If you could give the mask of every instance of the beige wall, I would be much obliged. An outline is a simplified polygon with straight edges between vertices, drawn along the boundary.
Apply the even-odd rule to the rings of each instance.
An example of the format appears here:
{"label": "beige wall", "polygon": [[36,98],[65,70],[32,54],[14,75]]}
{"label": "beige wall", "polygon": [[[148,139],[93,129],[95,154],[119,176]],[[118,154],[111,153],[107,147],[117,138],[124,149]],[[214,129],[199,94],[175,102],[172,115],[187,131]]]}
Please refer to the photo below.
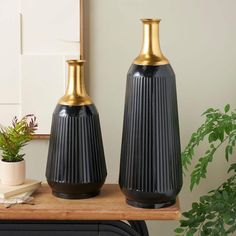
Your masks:
{"label": "beige wall", "polygon": [[[218,0],[140,0],[89,0],[89,13],[85,13],[89,27],[87,33],[89,37],[88,48],[89,72],[89,90],[100,113],[107,164],[109,172],[107,182],[117,182],[121,139],[126,73],[132,61],[139,51],[141,42],[141,27],[140,18],[149,17],[157,17],[162,18],[161,27],[161,45],[164,53],[170,61],[176,73],[182,147],[184,147],[191,133],[202,121],[200,114],[209,106],[222,107],[227,103],[231,103],[236,108],[236,45],[236,16],[235,12],[236,6],[236,0],[228,0],[224,1]],[[185,185],[180,195],[182,210],[187,209],[192,201],[198,199],[199,195],[215,187],[224,180],[226,166],[223,156],[219,154],[214,162],[210,167],[210,172],[200,187],[191,194],[188,189],[188,178],[185,178]],[[44,175],[48,144],[48,141],[35,141],[27,148],[27,166],[28,176],[43,179]],[[148,222],[151,236],[158,235],[170,236],[174,235],[173,230],[177,222]]]}

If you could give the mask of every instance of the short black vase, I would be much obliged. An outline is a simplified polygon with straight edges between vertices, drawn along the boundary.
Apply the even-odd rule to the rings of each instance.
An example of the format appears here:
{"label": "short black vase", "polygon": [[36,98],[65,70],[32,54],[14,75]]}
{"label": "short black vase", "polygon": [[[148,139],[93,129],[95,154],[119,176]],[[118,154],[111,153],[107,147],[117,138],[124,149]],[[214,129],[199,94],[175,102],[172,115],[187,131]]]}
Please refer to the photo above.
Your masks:
{"label": "short black vase", "polygon": [[182,175],[181,156],[179,131],[177,101],[175,75],[167,59],[163,56],[159,47],[158,32],[159,20],[147,19],[143,20],[144,26],[144,45],[140,54],[131,66],[127,78],[124,117],[120,167],[119,183],[122,191],[125,194],[127,203],[133,206],[143,208],[157,208],[169,206],[175,203],[176,197],[182,186]]}
{"label": "short black vase", "polygon": [[71,199],[78,199],[87,198],[95,196],[99,193],[100,189],[104,183],[107,174],[103,147],[102,136],[100,127],[99,116],[95,106],[85,91],[83,77],[83,61],[71,60],[73,61],[68,61],[69,65],[69,80],[66,95],[61,98],[53,114],[53,115],[47,165],[46,172],[46,176],[48,183],[52,189],[52,193],[57,197]]}

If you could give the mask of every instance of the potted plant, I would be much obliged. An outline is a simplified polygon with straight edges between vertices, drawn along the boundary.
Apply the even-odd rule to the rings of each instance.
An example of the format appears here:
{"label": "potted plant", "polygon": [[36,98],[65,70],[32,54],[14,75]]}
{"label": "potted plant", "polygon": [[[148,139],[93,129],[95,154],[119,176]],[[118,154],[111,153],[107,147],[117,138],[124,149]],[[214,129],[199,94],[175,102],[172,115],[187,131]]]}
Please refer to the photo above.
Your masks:
{"label": "potted plant", "polygon": [[223,112],[222,110],[210,108],[204,112],[205,120],[203,124],[193,133],[189,142],[182,154],[182,163],[186,172],[192,163],[193,158],[197,158],[194,154],[198,146],[206,143],[203,141],[208,141],[208,145],[203,155],[199,157],[191,173],[191,179],[190,190],[200,183],[201,180],[207,176],[208,165],[214,160],[216,151],[224,147],[225,156],[224,159],[229,163],[229,167],[225,170],[229,176],[218,188],[214,189],[205,195],[200,197],[199,201],[192,203],[192,208],[188,211],[181,214],[186,218],[180,221],[180,227],[176,228],[175,231],[177,236],[184,235],[189,236],[198,235],[205,236],[207,235],[212,236],[231,235],[236,232],[236,167],[235,156],[232,156],[236,141],[236,113],[235,109],[230,110],[230,105],[226,105]]}
{"label": "potted plant", "polygon": [[25,116],[20,120],[17,119],[17,117],[14,117],[11,126],[5,127],[0,128],[0,149],[2,152],[2,158],[0,162],[0,173],[1,183],[5,185],[19,185],[24,183],[25,177],[25,162],[24,158],[23,158],[25,154],[20,153],[21,149],[31,140],[32,140],[32,136],[35,132],[37,128],[36,117],[31,114]]}

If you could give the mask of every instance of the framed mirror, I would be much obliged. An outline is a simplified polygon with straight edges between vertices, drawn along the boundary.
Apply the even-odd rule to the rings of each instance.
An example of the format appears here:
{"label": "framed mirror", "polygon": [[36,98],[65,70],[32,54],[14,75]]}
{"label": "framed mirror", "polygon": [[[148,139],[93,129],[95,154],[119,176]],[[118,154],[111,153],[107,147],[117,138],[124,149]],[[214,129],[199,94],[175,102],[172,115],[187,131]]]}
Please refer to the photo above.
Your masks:
{"label": "framed mirror", "polygon": [[21,117],[27,114],[34,114],[37,118],[39,126],[36,137],[41,138],[47,138],[50,133],[51,119],[53,111],[59,98],[63,95],[66,85],[66,67],[65,60],[78,58],[80,47],[80,19],[82,12],[80,0],[0,0],[0,7],[0,74],[0,123],[4,126],[9,124],[14,116]]}

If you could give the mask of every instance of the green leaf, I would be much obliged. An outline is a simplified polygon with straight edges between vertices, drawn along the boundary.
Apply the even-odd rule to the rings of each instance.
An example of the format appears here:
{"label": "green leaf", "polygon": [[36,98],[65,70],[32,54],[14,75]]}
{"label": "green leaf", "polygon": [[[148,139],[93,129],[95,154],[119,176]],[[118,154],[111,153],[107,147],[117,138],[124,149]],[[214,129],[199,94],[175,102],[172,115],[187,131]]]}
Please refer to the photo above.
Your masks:
{"label": "green leaf", "polygon": [[234,164],[231,164],[230,168],[228,169],[228,173],[233,170],[234,171],[236,172],[236,163],[232,163]]}
{"label": "green leaf", "polygon": [[205,227],[207,227],[207,228],[212,226],[215,225],[215,222],[209,221],[205,223]]}
{"label": "green leaf", "polygon": [[185,231],[185,229],[181,228],[177,228],[174,230],[176,231],[174,232],[179,234]]}
{"label": "green leaf", "polygon": [[222,192],[223,198],[226,202],[227,201],[229,200],[229,195],[228,197],[227,191],[224,191]]}
{"label": "green leaf", "polygon": [[190,190],[191,191],[192,191],[194,186],[196,183],[194,179],[192,178],[191,177]]}
{"label": "green leaf", "polygon": [[216,133],[212,132],[212,134],[211,132],[208,138],[209,143],[216,141],[218,139],[218,135],[217,137]]}
{"label": "green leaf", "polygon": [[228,136],[232,130],[233,126],[232,127],[232,123],[230,123],[225,126],[225,131]]}
{"label": "green leaf", "polygon": [[186,218],[191,218],[192,216],[193,215],[188,212],[183,212],[182,215]]}
{"label": "green leaf", "polygon": [[188,231],[186,234],[186,236],[193,236],[193,232],[192,231]]}
{"label": "green leaf", "polygon": [[198,211],[199,207],[198,203],[194,202],[193,204],[192,202],[192,208],[194,211]]}
{"label": "green leaf", "polygon": [[207,114],[210,113],[214,112],[215,110],[213,108],[208,108],[204,113],[203,111],[202,116]]}
{"label": "green leaf", "polygon": [[225,113],[226,113],[230,110],[230,106],[231,105],[227,104],[224,109]]}
{"label": "green leaf", "polygon": [[189,225],[188,221],[186,220],[180,220],[180,225],[181,227],[185,227]]}
{"label": "green leaf", "polygon": [[208,214],[206,215],[206,219],[214,219],[215,218],[215,214],[213,213]]}
{"label": "green leaf", "polygon": [[206,236],[205,232],[203,231],[201,231],[200,235],[202,236]]}
{"label": "green leaf", "polygon": [[218,138],[222,143],[224,139],[224,127],[220,127],[219,129],[218,127]]}
{"label": "green leaf", "polygon": [[228,162],[229,159],[229,146],[226,146],[225,151],[225,157]]}

